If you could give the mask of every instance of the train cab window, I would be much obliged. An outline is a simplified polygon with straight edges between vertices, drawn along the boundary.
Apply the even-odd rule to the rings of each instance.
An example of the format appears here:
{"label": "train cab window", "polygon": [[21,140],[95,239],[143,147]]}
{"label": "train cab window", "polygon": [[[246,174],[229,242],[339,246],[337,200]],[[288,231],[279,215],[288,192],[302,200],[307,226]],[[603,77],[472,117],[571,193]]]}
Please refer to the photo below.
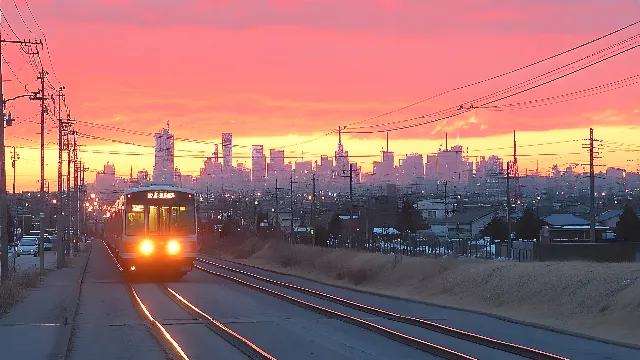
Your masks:
{"label": "train cab window", "polygon": [[170,211],[171,207],[163,206],[149,206],[149,234],[169,234],[170,230]]}
{"label": "train cab window", "polygon": [[171,222],[171,233],[174,235],[191,235],[195,234],[195,228],[194,211],[193,206],[179,206],[175,207],[172,207]]}
{"label": "train cab window", "polygon": [[137,236],[145,234],[145,229],[144,206],[138,205],[132,205],[130,209],[127,209],[126,215],[125,234],[129,236]]}

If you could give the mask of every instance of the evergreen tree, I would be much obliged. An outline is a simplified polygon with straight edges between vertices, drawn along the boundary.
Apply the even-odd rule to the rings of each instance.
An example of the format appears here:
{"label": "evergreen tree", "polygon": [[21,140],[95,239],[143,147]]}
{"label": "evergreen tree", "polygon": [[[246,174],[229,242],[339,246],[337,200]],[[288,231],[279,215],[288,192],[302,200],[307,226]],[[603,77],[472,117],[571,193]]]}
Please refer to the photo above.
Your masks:
{"label": "evergreen tree", "polygon": [[509,240],[508,233],[508,227],[506,222],[498,218],[494,218],[482,231],[482,236],[489,237],[494,240]]}
{"label": "evergreen tree", "polygon": [[616,225],[616,238],[628,241],[638,240],[640,233],[640,221],[632,207],[628,203],[624,209],[621,215],[619,220]]}
{"label": "evergreen tree", "polygon": [[401,232],[407,232],[414,233],[420,230],[426,229],[427,227],[423,221],[421,212],[414,206],[413,202],[409,200],[405,200],[400,210],[397,215],[396,224],[396,229]]}
{"label": "evergreen tree", "polygon": [[539,238],[540,231],[543,225],[542,221],[536,214],[532,209],[527,208],[520,219],[516,224],[515,235],[517,239],[530,240],[534,240]]}
{"label": "evergreen tree", "polygon": [[334,238],[336,238],[341,234],[342,228],[342,221],[339,216],[335,214],[330,221],[328,225],[328,233],[329,235],[333,235]]}

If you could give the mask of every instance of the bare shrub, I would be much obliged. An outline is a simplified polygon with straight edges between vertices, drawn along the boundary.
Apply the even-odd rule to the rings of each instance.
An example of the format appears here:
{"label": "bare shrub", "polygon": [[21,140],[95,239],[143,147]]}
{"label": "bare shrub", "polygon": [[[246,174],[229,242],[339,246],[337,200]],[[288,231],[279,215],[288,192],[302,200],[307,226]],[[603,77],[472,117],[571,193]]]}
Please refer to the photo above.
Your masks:
{"label": "bare shrub", "polygon": [[6,313],[15,305],[22,301],[26,294],[26,289],[33,288],[40,286],[40,276],[38,270],[31,268],[30,269],[24,270],[11,275],[7,282],[0,284],[0,315],[4,315]]}

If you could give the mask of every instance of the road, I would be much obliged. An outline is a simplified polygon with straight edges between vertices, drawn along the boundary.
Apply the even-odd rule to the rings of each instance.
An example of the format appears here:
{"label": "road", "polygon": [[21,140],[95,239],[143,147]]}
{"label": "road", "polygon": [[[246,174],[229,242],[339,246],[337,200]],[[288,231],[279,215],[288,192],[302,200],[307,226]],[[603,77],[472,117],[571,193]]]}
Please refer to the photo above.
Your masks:
{"label": "road", "polygon": [[[439,359],[426,344],[453,350],[477,359],[511,359],[524,357],[504,351],[362,311],[358,306],[348,306],[304,293],[290,287],[251,277],[249,273],[348,299],[354,304],[362,304],[440,324],[550,353],[558,358],[587,359],[625,359],[640,358],[640,351],[578,338],[506,322],[480,315],[356,292],[284,275],[279,275],[210,258],[202,258],[230,268],[224,269],[201,261],[196,264],[205,270],[196,269],[178,282],[166,284],[137,282],[129,283],[102,242],[96,240],[85,272],[71,338],[58,338],[56,348],[67,348],[68,359],[159,359],[168,358],[199,359],[219,358],[226,359],[247,359],[250,352],[264,354],[255,358],[284,359]],[[21,319],[11,318],[6,323],[19,324]],[[231,269],[240,269],[248,273],[240,274]],[[355,320],[347,321],[341,315]]]}

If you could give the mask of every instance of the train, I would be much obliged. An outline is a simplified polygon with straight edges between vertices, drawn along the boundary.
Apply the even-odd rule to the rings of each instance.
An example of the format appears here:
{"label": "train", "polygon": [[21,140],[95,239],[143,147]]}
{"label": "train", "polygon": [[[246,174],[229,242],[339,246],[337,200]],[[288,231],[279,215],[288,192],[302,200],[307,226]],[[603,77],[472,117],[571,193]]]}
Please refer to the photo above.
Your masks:
{"label": "train", "polygon": [[104,233],[105,241],[112,250],[123,270],[130,275],[137,274],[156,275],[176,280],[188,274],[192,269],[199,247],[197,234],[196,193],[192,190],[169,185],[147,185],[125,191],[104,216]]}

